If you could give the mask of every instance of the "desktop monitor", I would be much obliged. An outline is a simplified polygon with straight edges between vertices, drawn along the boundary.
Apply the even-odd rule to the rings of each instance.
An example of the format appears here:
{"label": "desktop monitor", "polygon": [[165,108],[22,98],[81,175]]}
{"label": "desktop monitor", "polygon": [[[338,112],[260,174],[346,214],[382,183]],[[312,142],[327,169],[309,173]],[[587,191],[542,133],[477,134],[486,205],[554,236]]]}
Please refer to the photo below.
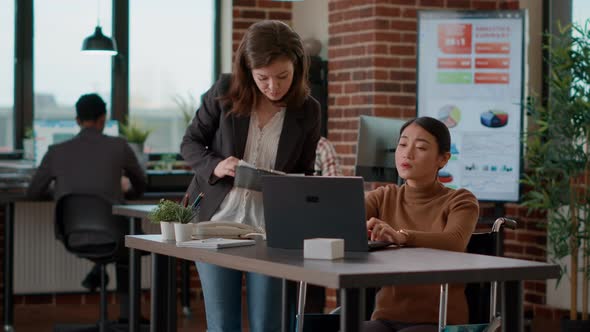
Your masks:
{"label": "desktop monitor", "polygon": [[[35,120],[33,125],[35,140],[34,155],[36,167],[40,164],[43,157],[47,151],[50,145],[60,143],[70,139],[77,135],[80,130],[79,126],[75,120]],[[103,132],[105,135],[114,136],[119,136],[118,122],[115,120],[108,120],[105,124]]]}
{"label": "desktop monitor", "polygon": [[355,176],[362,176],[366,182],[398,182],[398,175],[395,166],[394,156],[396,147],[399,139],[399,132],[401,128],[406,121],[405,120],[368,116],[360,116],[355,171]]}

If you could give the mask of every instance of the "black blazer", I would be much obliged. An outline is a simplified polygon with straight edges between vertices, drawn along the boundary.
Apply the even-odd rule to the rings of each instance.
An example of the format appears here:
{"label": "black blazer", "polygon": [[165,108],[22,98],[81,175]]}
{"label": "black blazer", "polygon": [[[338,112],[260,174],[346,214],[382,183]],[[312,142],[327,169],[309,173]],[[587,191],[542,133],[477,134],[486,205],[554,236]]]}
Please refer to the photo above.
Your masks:
{"label": "black blazer", "polygon": [[[231,75],[224,75],[203,96],[201,105],[197,111],[193,120],[186,131],[181,144],[181,152],[183,159],[194,169],[195,175],[187,191],[189,195],[189,202],[193,202],[200,191],[205,195],[200,205],[199,216],[201,221],[209,220],[217,210],[219,206],[233,186],[233,177],[226,177],[214,180],[213,172],[218,163],[227,158],[233,156],[239,159],[243,158],[249,127],[250,117],[229,114],[230,108],[224,107],[219,99],[229,88]],[[305,101],[300,107],[287,106],[282,130],[278,144],[278,149],[274,168],[283,172],[313,174],[316,148],[320,135],[320,104],[310,96]]]}

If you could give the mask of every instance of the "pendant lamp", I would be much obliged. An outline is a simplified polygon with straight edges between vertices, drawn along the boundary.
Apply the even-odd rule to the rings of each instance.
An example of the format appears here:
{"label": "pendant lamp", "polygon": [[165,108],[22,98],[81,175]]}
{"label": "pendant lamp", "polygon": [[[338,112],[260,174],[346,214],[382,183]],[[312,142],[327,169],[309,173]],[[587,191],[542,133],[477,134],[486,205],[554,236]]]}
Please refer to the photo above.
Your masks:
{"label": "pendant lamp", "polygon": [[[100,25],[99,14],[97,15],[97,25],[93,34],[84,39],[82,46],[82,52],[94,54],[115,55],[118,53],[117,49],[116,42],[114,38],[110,38],[106,36],[102,33],[102,29]],[[97,10],[100,14],[100,9]],[[99,3],[99,1],[96,2]]]}

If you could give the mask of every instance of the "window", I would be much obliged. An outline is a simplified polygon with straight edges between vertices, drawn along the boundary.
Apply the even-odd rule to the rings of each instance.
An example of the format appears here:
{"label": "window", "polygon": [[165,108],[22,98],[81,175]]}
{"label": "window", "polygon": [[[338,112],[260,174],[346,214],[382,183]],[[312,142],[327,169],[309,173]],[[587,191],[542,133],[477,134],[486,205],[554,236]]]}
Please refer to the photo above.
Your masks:
{"label": "window", "polygon": [[590,3],[586,0],[572,0],[572,19],[573,23],[577,24],[583,27],[590,18]]}
{"label": "window", "polygon": [[81,52],[81,47],[83,40],[94,32],[98,19],[105,35],[111,36],[111,3],[107,1],[101,1],[97,11],[96,3],[87,1],[73,0],[36,0],[34,4],[35,16],[34,33],[35,37],[34,42],[34,99],[35,119],[65,119],[70,120],[75,118],[75,103],[82,94],[91,93],[98,93],[107,103],[109,109],[111,89],[111,57],[103,55],[89,55]]}
{"label": "window", "polygon": [[3,50],[0,54],[0,152],[8,152],[14,150],[14,143],[13,139],[14,133],[14,113],[13,111],[14,103],[14,37],[15,33],[14,28],[15,24],[14,17],[14,0],[0,0],[0,30],[0,44]]}
{"label": "window", "polygon": [[137,121],[143,126],[153,130],[146,142],[144,148],[146,152],[162,153],[177,152],[186,127],[183,117],[181,105],[185,105],[186,111],[191,118],[200,102],[200,96],[212,85],[213,67],[213,38],[214,0],[130,0],[129,65],[129,116],[132,121]]}

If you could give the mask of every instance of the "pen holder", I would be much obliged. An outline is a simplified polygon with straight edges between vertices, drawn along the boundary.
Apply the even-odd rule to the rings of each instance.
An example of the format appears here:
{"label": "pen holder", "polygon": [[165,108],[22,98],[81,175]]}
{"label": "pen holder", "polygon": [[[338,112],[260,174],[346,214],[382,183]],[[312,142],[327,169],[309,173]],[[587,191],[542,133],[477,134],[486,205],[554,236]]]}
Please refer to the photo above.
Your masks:
{"label": "pen holder", "polygon": [[183,223],[174,223],[174,232],[175,238],[177,243],[180,242],[188,241],[192,239],[192,236],[194,225],[193,223],[181,224]]}

